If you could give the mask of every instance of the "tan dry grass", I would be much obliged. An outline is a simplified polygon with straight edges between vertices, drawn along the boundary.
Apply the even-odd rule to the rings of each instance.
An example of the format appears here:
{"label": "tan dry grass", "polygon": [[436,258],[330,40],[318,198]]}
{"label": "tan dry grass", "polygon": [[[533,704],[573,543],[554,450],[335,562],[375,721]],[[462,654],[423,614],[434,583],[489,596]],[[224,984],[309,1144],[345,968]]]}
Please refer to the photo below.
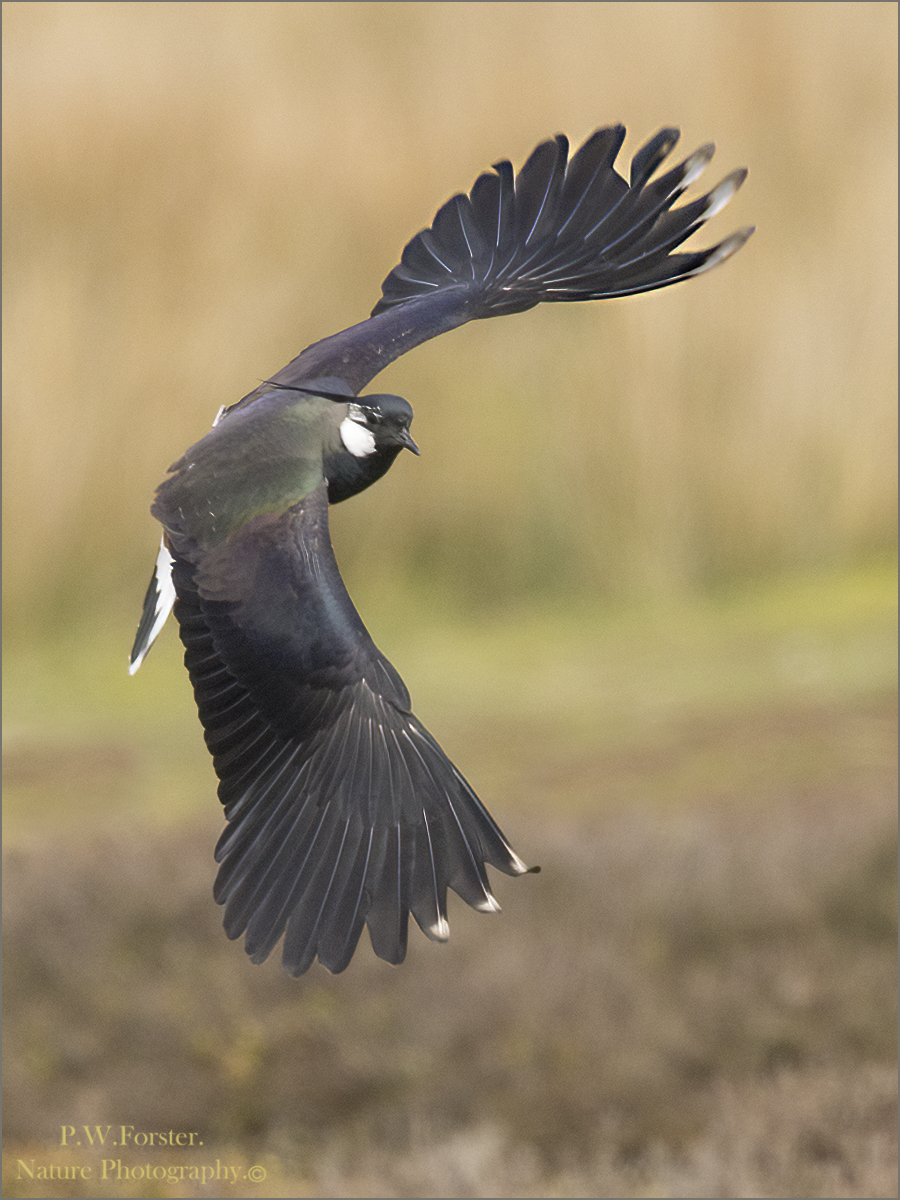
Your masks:
{"label": "tan dry grass", "polygon": [[138,603],[155,537],[147,503],[167,464],[205,429],[212,414],[313,340],[364,316],[406,239],[429,220],[436,206],[500,155],[521,162],[536,140],[561,128],[578,140],[604,121],[626,120],[631,151],[662,123],[681,123],[687,150],[713,136],[721,147],[716,172],[748,163],[751,179],[715,232],[755,221],[758,235],[728,268],[689,287],[616,305],[547,309],[453,333],[392,368],[383,385],[411,396],[424,453],[335,520],[343,562],[362,579],[418,580],[479,605],[533,592],[631,597],[696,588],[724,578],[861,557],[890,543],[895,525],[896,230],[895,6],[879,4],[529,4],[10,4],[4,5],[4,478],[8,628],[52,627],[62,611]]}

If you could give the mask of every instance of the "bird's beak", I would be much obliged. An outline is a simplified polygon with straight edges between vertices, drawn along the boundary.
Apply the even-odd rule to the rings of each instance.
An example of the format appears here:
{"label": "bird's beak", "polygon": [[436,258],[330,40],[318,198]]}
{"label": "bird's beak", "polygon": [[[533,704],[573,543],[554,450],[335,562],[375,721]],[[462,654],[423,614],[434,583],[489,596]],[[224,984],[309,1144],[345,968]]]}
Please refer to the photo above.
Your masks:
{"label": "bird's beak", "polygon": [[400,441],[403,447],[407,448],[416,455],[420,455],[420,451],[414,440],[412,438],[408,430],[403,430],[400,437]]}

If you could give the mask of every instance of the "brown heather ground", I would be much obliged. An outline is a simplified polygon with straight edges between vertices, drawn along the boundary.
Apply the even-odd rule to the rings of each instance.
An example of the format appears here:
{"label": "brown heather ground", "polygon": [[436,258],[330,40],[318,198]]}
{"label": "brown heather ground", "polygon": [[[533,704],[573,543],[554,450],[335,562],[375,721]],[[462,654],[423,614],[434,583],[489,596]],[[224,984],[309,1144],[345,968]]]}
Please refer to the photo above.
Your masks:
{"label": "brown heather ground", "polygon": [[[763,764],[758,793],[735,798],[712,793],[671,808],[649,800],[595,814],[540,813],[540,796],[522,797],[527,813],[509,821],[519,849],[544,867],[541,876],[497,883],[505,913],[493,920],[453,905],[449,946],[435,947],[413,930],[408,961],[397,970],[375,960],[365,942],[345,975],[333,978],[317,966],[299,982],[282,975],[276,961],[256,968],[223,935],[210,895],[213,822],[97,833],[89,842],[50,837],[12,849],[6,860],[5,1196],[205,1195],[210,1186],[125,1183],[39,1186],[23,1181],[17,1160],[97,1165],[100,1153],[59,1149],[61,1125],[132,1124],[139,1130],[200,1129],[203,1150],[125,1151],[128,1164],[265,1166],[267,1181],[226,1188],[227,1195],[435,1195],[892,1196],[896,1190],[896,886],[894,702],[887,698],[684,728],[678,751],[603,755],[579,763],[576,788],[655,792],[698,745]],[[838,748],[829,783],[779,790],[773,769],[786,745]]]}

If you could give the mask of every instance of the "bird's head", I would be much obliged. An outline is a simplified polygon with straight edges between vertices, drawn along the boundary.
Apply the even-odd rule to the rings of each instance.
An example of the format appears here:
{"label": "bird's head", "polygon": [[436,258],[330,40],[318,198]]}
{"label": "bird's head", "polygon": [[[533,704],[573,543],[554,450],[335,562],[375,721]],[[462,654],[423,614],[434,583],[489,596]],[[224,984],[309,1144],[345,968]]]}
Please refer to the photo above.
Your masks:
{"label": "bird's head", "polygon": [[418,456],[419,450],[410,433],[413,411],[409,403],[401,397],[389,394],[371,394],[350,401],[347,415],[339,425],[340,447],[325,454],[324,471],[328,484],[330,503],[334,504],[358,493],[382,477],[388,470],[402,449],[407,448]]}
{"label": "bird's head", "polygon": [[343,445],[354,457],[363,458],[374,454],[378,456],[391,454],[391,461],[401,449],[406,448],[418,455],[419,451],[409,432],[413,411],[409,403],[402,397],[389,394],[374,394],[361,397],[350,404],[348,415],[341,423],[340,434]]}

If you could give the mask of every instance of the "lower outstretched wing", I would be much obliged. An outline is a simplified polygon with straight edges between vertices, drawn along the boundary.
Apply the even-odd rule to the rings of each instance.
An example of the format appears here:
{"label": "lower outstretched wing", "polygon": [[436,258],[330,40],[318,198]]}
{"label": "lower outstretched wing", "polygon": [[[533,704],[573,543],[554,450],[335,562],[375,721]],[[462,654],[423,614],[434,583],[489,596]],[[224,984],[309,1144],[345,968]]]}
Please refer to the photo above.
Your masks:
{"label": "lower outstretched wing", "polygon": [[215,851],[220,867],[214,897],[225,906],[225,928],[230,938],[244,936],[247,953],[257,962],[266,958],[283,935],[284,968],[296,976],[307,970],[316,956],[333,973],[347,967],[365,925],[377,956],[396,964],[405,958],[409,913],[430,938],[447,940],[446,894],[449,887],[475,908],[492,912],[498,907],[489,889],[485,863],[514,876],[527,870],[464,778],[413,714],[404,682],[371,641],[341,580],[328,534],[325,483],[284,513],[256,518],[221,543],[203,550],[170,528],[165,538],[174,562],[175,611],[206,742],[213,756],[228,824]]}
{"label": "lower outstretched wing", "polygon": [[562,135],[538,145],[516,176],[506,160],[478,178],[468,195],[457,194],[439,209],[430,228],[421,232],[406,245],[399,265],[384,280],[382,297],[368,320],[312,345],[274,377],[279,383],[296,385],[316,375],[336,375],[357,392],[390,362],[423,342],[471,320],[524,311],[540,303],[610,298],[654,290],[701,274],[736,253],[754,230],[746,227],[708,249],[676,253],[677,248],[729,201],[748,174],[744,169],[735,170],[707,194],[676,208],[676,202],[709,164],[715,147],[708,143],[659,178],[651,178],[679,140],[679,130],[663,129],[634,155],[628,182],[613,166],[626,134],[623,125],[598,129],[570,159],[568,140]]}

